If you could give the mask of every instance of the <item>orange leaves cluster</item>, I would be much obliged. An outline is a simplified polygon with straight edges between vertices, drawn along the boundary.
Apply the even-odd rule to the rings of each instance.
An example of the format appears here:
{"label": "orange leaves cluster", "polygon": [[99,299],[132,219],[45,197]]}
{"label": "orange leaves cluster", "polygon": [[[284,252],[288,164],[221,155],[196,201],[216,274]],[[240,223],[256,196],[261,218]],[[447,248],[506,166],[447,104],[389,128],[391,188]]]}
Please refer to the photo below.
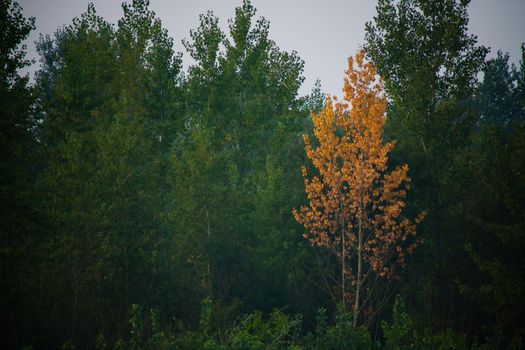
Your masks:
{"label": "orange leaves cluster", "polygon": [[372,64],[365,61],[363,51],[349,58],[343,91],[345,96],[342,102],[334,98],[327,98],[324,108],[317,114],[312,114],[314,129],[315,143],[305,134],[304,139],[306,153],[318,174],[310,178],[306,168],[302,168],[308,203],[299,210],[293,209],[294,218],[308,230],[304,235],[314,245],[328,248],[341,258],[343,254],[347,257],[350,281],[353,286],[356,274],[352,267],[357,246],[358,224],[363,230],[363,261],[369,265],[364,271],[370,271],[382,277],[392,277],[397,266],[404,266],[406,254],[410,254],[417,245],[415,223],[401,216],[405,204],[404,199],[410,184],[407,165],[403,165],[387,173],[388,154],[394,146],[393,142],[384,143],[382,139],[387,101],[383,91],[383,82],[377,78],[376,71]]}

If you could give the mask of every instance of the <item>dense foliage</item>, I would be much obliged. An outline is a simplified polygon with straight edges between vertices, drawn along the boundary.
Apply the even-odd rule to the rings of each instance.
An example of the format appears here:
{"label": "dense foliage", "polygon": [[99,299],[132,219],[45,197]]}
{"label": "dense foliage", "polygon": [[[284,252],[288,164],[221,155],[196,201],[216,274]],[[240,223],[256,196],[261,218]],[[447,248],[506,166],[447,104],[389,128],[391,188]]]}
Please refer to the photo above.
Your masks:
{"label": "dense foliage", "polygon": [[[374,121],[382,127],[373,144],[388,145],[389,159],[381,158],[381,169],[397,169],[401,183],[411,177],[411,190],[403,200],[406,218],[429,213],[416,232],[423,239],[413,255],[403,257],[407,267],[387,283],[392,297],[366,322],[356,322],[349,307],[333,297],[333,281],[341,266],[329,249],[311,246],[291,211],[308,203],[300,166],[307,165],[308,174],[317,174],[304,153],[303,134],[312,136],[317,119],[333,106],[333,99],[325,99],[318,83],[308,96],[299,96],[304,64],[295,52],[284,52],[269,36],[269,21],[256,17],[256,9],[246,0],[237,8],[225,34],[212,12],[204,13],[183,44],[195,63],[185,71],[166,29],[145,0],[123,3],[123,16],[115,26],[98,15],[93,5],[72,23],[39,40],[40,67],[33,83],[18,72],[30,64],[21,43],[34,28],[34,19],[26,19],[16,1],[0,0],[0,275],[0,323],[3,349],[74,349],[516,349],[522,348],[525,338],[523,322],[525,279],[521,270],[525,263],[525,49],[519,67],[510,66],[505,53],[486,61],[487,50],[467,33],[467,1],[378,0],[377,15],[367,24],[364,54],[384,79],[386,119],[378,112]],[[375,184],[371,190],[378,197],[388,195]]]}

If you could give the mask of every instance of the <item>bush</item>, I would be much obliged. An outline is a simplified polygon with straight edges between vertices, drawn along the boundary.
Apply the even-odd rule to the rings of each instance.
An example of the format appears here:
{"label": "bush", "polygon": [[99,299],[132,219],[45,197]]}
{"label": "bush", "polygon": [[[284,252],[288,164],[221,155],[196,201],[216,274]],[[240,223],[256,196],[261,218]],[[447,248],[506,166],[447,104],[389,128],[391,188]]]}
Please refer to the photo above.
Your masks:
{"label": "bush", "polygon": [[432,333],[429,329],[425,329],[422,335],[418,333],[411,318],[406,311],[404,303],[401,297],[397,296],[395,300],[393,312],[393,322],[391,326],[386,322],[381,323],[385,339],[384,350],[391,350],[415,349],[428,350],[453,350],[468,349],[465,339],[450,330],[438,333]]}
{"label": "bush", "polygon": [[287,349],[299,349],[298,344],[300,337],[302,322],[302,318],[299,316],[291,317],[276,309],[270,316],[268,320],[264,320],[262,313],[257,311],[251,314],[242,317],[238,325],[233,328],[230,338],[230,348],[237,350],[251,350],[266,349],[270,350]]}
{"label": "bush", "polygon": [[311,347],[306,347],[312,349],[327,350],[346,349],[350,350],[355,349],[372,349],[376,348],[368,331],[364,328],[360,327],[354,328],[352,324],[352,316],[343,305],[338,305],[337,312],[335,318],[335,323],[331,326],[327,326],[326,309],[319,309],[317,317],[317,324],[315,337],[310,336],[308,343],[311,343]]}

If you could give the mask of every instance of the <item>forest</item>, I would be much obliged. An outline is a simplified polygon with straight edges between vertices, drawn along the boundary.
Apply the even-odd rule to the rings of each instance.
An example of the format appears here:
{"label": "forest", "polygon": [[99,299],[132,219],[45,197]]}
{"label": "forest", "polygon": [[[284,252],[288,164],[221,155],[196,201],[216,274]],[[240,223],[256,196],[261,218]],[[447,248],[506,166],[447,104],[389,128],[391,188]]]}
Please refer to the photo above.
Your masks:
{"label": "forest", "polygon": [[350,52],[340,99],[322,90],[319,81],[308,95],[300,96],[305,63],[296,52],[282,51],[270,37],[270,24],[248,0],[235,9],[225,32],[211,11],[199,16],[200,25],[188,34],[183,46],[195,63],[185,69],[166,28],[145,0],[124,1],[122,16],[115,25],[98,15],[94,5],[54,33],[41,36],[37,43],[39,63],[34,79],[20,71],[32,64],[22,43],[35,28],[34,18],[26,18],[17,0],[0,0],[0,277],[0,341],[2,349],[160,349],[294,349],[524,349],[525,340],[525,45],[518,65],[510,64],[507,52],[493,55],[468,32],[468,0],[378,0],[375,16],[366,23],[364,44],[358,52]]}

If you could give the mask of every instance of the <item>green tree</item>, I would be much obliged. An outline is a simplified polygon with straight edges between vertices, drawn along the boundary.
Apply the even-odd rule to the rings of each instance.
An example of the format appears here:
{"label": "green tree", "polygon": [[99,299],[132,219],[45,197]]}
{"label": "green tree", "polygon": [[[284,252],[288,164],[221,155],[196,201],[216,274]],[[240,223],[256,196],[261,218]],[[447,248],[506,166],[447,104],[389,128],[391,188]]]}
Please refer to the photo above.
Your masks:
{"label": "green tree", "polygon": [[468,146],[458,153],[454,163],[455,172],[450,182],[458,204],[454,209],[463,219],[462,227],[467,238],[467,247],[469,258],[465,264],[472,270],[459,278],[462,292],[471,301],[477,317],[473,327],[486,329],[480,334],[481,338],[499,334],[505,341],[497,347],[507,347],[513,341],[524,342],[524,331],[518,316],[524,312],[523,293],[525,282],[519,267],[525,262],[524,250],[524,210],[523,206],[525,190],[523,184],[525,143],[524,132],[525,124],[520,114],[524,104],[518,99],[519,75],[513,66],[509,67],[507,55],[499,55],[486,63],[484,78],[475,94],[478,119],[476,130],[470,137]]}
{"label": "green tree", "polygon": [[[30,326],[26,320],[31,317],[32,310],[37,304],[37,299],[31,290],[37,286],[36,278],[37,274],[34,264],[38,259],[38,254],[33,248],[39,238],[38,229],[39,221],[35,212],[31,193],[35,168],[35,150],[36,144],[34,102],[33,91],[29,84],[29,76],[20,76],[20,70],[32,64],[26,57],[26,48],[22,43],[34,28],[34,18],[25,18],[17,1],[3,0],[0,3],[0,168],[0,276],[2,276],[2,287],[0,293],[0,331],[5,334],[4,343],[8,347],[21,346],[20,336],[31,331]],[[11,328],[13,324],[19,325],[16,329]]]}
{"label": "green tree", "polygon": [[124,14],[116,29],[96,14],[91,4],[86,13],[52,37],[42,38],[39,45],[43,66],[38,75],[38,83],[44,118],[42,129],[45,165],[38,182],[41,193],[41,212],[46,216],[50,227],[46,247],[48,268],[42,288],[54,305],[49,315],[62,327],[54,327],[53,344],[69,338],[73,345],[92,343],[99,332],[111,342],[124,333],[131,304],[140,304],[147,308],[173,309],[176,298],[165,294],[166,290],[175,289],[177,278],[173,278],[170,260],[171,239],[163,221],[166,187],[167,151],[175,137],[180,104],[180,58],[173,52],[171,40],[145,0],[123,5]]}
{"label": "green tree", "polygon": [[[254,277],[259,276],[257,264],[252,257],[259,241],[258,234],[263,235],[264,228],[254,226],[254,220],[262,220],[254,217],[257,196],[253,185],[266,171],[266,159],[270,154],[275,161],[284,161],[289,151],[281,146],[286,139],[286,127],[301,125],[298,121],[304,114],[300,109],[301,104],[296,94],[302,80],[303,63],[296,54],[283,52],[268,38],[269,26],[265,18],[255,19],[256,11],[249,1],[245,1],[235,12],[235,18],[230,21],[228,38],[218,27],[218,20],[211,12],[200,17],[200,27],[190,32],[190,40],[185,41],[185,46],[197,63],[189,69],[188,79],[185,85],[187,110],[184,129],[174,148],[175,171],[173,200],[179,202],[179,209],[191,207],[194,215],[173,214],[174,220],[186,222],[178,229],[183,236],[200,237],[213,244],[199,255],[210,263],[211,294],[230,300],[256,291]],[[255,300],[261,300],[258,291]],[[243,260],[247,264],[235,264]]]}
{"label": "green tree", "polygon": [[[397,2],[390,0],[380,0],[376,8],[377,14],[372,22],[366,23],[366,36],[365,51],[385,80],[385,87],[393,101],[389,118],[392,135],[403,134],[399,147],[407,146],[411,150],[432,158],[437,158],[440,152],[451,153],[465,132],[461,127],[466,127],[468,133],[470,126],[468,118],[460,119],[453,104],[471,95],[477,73],[480,71],[485,56],[488,51],[484,46],[477,46],[477,37],[467,32],[468,19],[467,10],[469,1],[444,0],[435,1],[417,0],[405,0]],[[454,126],[450,136],[450,128]]]}
{"label": "green tree", "polygon": [[478,124],[497,124],[506,127],[511,127],[512,122],[518,118],[521,103],[517,97],[519,87],[518,73],[513,65],[509,67],[509,54],[504,55],[498,50],[497,57],[486,62],[483,71],[483,80],[476,89],[475,96],[475,101],[479,116]]}
{"label": "green tree", "polygon": [[454,157],[467,143],[475,121],[471,100],[477,73],[481,70],[487,48],[477,45],[477,38],[467,32],[468,18],[467,9],[469,1],[441,0],[437,1],[407,0],[396,2],[389,0],[380,0],[377,5],[377,14],[372,22],[367,23],[365,51],[385,80],[385,88],[391,100],[385,132],[387,137],[398,140],[392,159],[396,162],[406,162],[411,165],[412,191],[408,199],[411,204],[409,211],[428,210],[428,217],[420,228],[425,242],[416,257],[420,262],[408,271],[415,284],[406,288],[415,297],[410,300],[416,302],[423,315],[435,315],[431,318],[426,316],[425,320],[445,329],[469,313],[469,307],[462,303],[456,280],[459,276],[470,273],[463,262],[468,258],[465,249],[466,238],[462,230],[462,218],[450,209],[456,205],[450,184],[450,174],[454,173]]}

